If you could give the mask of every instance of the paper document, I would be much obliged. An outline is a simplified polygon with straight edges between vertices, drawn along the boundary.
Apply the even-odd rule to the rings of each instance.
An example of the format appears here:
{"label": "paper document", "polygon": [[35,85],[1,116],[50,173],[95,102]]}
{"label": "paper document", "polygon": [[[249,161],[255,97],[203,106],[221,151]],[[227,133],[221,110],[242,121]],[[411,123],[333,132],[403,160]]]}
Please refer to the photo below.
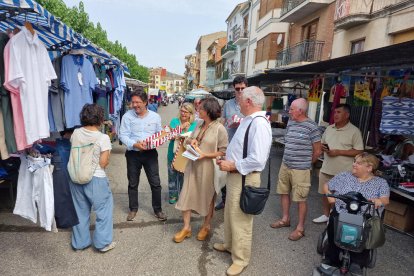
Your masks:
{"label": "paper document", "polygon": [[188,131],[190,132],[182,133],[178,136],[186,138],[191,136],[192,132],[193,131]]}
{"label": "paper document", "polygon": [[198,159],[200,156],[200,155],[191,145],[187,145],[186,148],[187,150],[181,155],[189,159],[194,161]]}

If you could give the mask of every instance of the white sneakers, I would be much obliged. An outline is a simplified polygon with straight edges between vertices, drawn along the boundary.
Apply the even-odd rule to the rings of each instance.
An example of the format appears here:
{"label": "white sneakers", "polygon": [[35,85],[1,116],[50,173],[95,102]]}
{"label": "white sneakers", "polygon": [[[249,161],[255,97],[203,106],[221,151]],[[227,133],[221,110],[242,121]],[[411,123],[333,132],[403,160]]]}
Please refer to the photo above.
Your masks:
{"label": "white sneakers", "polygon": [[324,223],[328,222],[329,218],[329,217],[325,215],[321,215],[320,217],[313,219],[313,222],[316,223]]}
{"label": "white sneakers", "polygon": [[110,244],[101,249],[98,250],[102,253],[105,253],[115,248],[116,244],[116,242],[111,242]]}

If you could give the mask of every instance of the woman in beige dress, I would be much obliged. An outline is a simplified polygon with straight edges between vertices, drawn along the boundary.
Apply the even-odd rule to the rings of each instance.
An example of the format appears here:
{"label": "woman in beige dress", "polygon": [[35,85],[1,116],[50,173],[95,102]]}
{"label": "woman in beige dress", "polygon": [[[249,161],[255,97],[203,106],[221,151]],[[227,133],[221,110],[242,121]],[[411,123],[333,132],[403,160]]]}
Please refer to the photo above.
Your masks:
{"label": "woman in beige dress", "polygon": [[200,155],[200,158],[195,161],[189,161],[184,172],[184,183],[177,203],[176,208],[182,211],[184,224],[182,230],[177,233],[174,237],[174,241],[178,243],[182,242],[186,238],[191,237],[192,232],[190,222],[192,210],[205,218],[204,222],[197,236],[198,240],[202,241],[206,239],[210,231],[214,208],[215,197],[214,178],[214,166],[215,158],[225,155],[228,142],[227,132],[223,125],[219,121],[221,114],[221,108],[218,102],[215,98],[208,98],[202,100],[199,111],[199,116],[203,121],[198,124],[192,136],[190,143]]}

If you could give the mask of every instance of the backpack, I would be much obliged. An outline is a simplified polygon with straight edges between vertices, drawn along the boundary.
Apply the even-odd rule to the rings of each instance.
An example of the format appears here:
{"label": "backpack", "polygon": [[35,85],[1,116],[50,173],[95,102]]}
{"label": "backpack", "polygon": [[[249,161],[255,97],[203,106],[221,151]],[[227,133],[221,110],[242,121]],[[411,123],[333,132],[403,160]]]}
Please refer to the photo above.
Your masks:
{"label": "backpack", "polygon": [[79,135],[79,129],[76,129],[73,134],[71,138],[71,148],[69,160],[67,167],[70,177],[73,183],[81,184],[85,184],[89,183],[92,179],[95,171],[99,162],[99,158],[94,157],[94,153],[97,147],[96,143],[99,137],[93,141],[85,141],[85,139],[81,139],[83,135]]}

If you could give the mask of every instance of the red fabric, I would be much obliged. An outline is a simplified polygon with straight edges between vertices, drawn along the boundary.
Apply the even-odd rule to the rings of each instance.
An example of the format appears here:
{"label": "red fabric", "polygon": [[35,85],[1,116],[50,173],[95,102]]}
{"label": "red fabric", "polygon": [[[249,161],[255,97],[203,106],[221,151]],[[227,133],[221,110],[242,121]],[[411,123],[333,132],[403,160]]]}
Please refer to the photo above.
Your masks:
{"label": "red fabric", "polygon": [[331,109],[330,119],[329,123],[332,124],[334,123],[334,115],[335,109],[340,103],[341,96],[343,97],[346,95],[345,88],[342,84],[336,84],[334,90],[334,97]]}

